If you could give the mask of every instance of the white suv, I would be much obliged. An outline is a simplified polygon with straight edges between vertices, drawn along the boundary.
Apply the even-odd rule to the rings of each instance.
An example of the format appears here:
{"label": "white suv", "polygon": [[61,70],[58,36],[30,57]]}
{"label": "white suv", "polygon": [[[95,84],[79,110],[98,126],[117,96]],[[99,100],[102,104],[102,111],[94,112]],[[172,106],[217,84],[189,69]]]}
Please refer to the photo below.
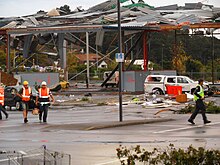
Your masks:
{"label": "white suv", "polygon": [[[144,85],[144,86],[145,93],[153,93],[157,95],[161,95],[166,93],[167,91],[166,87],[167,85],[176,86],[181,86],[182,88],[182,92],[189,92],[193,93],[198,83],[198,81],[195,81],[186,76],[175,76],[157,75],[148,75],[145,80]],[[209,87],[209,85],[208,84],[204,82],[204,88],[206,91]]]}

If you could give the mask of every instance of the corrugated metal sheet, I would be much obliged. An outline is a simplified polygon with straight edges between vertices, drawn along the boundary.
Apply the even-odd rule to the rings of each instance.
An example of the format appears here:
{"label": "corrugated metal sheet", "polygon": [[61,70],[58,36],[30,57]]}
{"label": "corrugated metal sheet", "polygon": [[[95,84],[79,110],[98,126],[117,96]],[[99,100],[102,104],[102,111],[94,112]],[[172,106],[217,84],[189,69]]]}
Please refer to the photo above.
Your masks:
{"label": "corrugated metal sheet", "polygon": [[155,10],[178,10],[178,5],[176,4],[172,5],[165,6],[157,7],[156,6]]}
{"label": "corrugated metal sheet", "polygon": [[185,9],[187,10],[200,9],[202,8],[203,4],[200,2],[196,3],[185,3]]}
{"label": "corrugated metal sheet", "polygon": [[155,15],[148,15],[140,17],[137,18],[137,22],[143,22],[144,21],[148,23],[163,23],[170,24],[174,24],[174,23],[165,18],[161,16],[157,15],[153,16]]}
{"label": "corrugated metal sheet", "polygon": [[201,23],[201,21],[198,17],[193,14],[189,15],[183,15],[176,20],[176,21],[178,24],[181,23],[185,22],[189,22],[190,24]]}
{"label": "corrugated metal sheet", "polygon": [[106,1],[97,5],[94,6],[88,9],[90,11],[105,11],[110,10],[114,8],[115,8],[116,4],[117,4],[117,0],[109,0],[107,1]]}
{"label": "corrugated metal sheet", "polygon": [[214,14],[220,14],[220,7],[216,7],[212,8],[213,15]]}
{"label": "corrugated metal sheet", "polygon": [[60,16],[56,16],[52,18],[55,19],[80,19],[92,16],[98,16],[103,14],[103,12],[97,11],[98,12],[93,12],[89,13],[85,11],[81,12],[79,12],[72,14]]}
{"label": "corrugated metal sheet", "polygon": [[[110,0],[94,6],[85,11],[77,12],[72,14],[53,17],[46,16],[46,12],[41,12],[37,14],[24,17],[18,17],[3,19],[0,20],[1,25],[5,28],[25,28],[19,32],[26,34],[32,33],[36,33],[39,31],[45,33],[49,31],[52,32],[65,32],[70,31],[78,32],[83,30],[86,31],[96,31],[97,29],[101,29],[103,24],[111,24],[116,23],[118,17],[117,10],[114,6],[118,0]],[[211,5],[204,6],[203,4],[199,3],[186,3],[184,7],[178,7],[175,3],[175,5],[164,6],[156,9],[161,9],[159,10],[152,10],[147,7],[142,7],[136,6],[130,9],[121,7],[121,20],[124,24],[124,28],[129,28],[130,31],[134,26],[134,30],[139,29],[144,24],[143,30],[147,27],[145,25],[154,24],[162,24],[175,25],[182,22],[199,23],[204,22],[200,19],[206,19],[206,21],[210,21],[211,18],[215,19],[220,12],[220,8],[216,8],[210,9]],[[83,25],[91,25],[96,23],[100,27],[94,26],[80,26]],[[63,27],[67,25],[75,25],[67,28]],[[18,33],[18,31],[9,31],[9,33]],[[30,29],[24,29],[27,27],[37,27]],[[199,6],[200,9],[193,10]],[[183,10],[187,8],[192,10]],[[114,25],[110,26],[108,27],[115,27]],[[4,25],[9,22],[12,22],[6,25]],[[160,10],[165,9],[167,10]]]}
{"label": "corrugated metal sheet", "polygon": [[[154,25],[150,26],[150,24],[148,27],[148,22],[144,21],[146,22],[141,22],[134,21],[127,23],[123,23],[121,24],[121,28],[124,30],[135,30],[133,31],[140,30],[159,30],[159,26],[156,25],[152,26]],[[118,24],[114,24],[110,25],[103,25],[103,29],[116,29],[118,28]]]}
{"label": "corrugated metal sheet", "polygon": [[0,28],[3,29],[12,28],[16,28],[18,23],[19,22],[13,21],[11,22],[6,25]]}

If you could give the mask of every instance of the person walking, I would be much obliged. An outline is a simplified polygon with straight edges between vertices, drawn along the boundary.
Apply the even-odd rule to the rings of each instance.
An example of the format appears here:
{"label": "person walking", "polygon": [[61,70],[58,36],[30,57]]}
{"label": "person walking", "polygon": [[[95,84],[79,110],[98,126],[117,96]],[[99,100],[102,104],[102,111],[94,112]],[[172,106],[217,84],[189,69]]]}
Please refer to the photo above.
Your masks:
{"label": "person walking", "polygon": [[31,100],[32,92],[31,87],[28,86],[29,82],[28,84],[28,81],[24,81],[23,83],[23,87],[20,90],[17,95],[22,99],[21,103],[23,112],[24,123],[27,123],[28,121],[27,117],[29,108],[29,105]]}
{"label": "person walking", "polygon": [[3,106],[4,106],[4,88],[0,86],[0,120],[2,120],[2,116],[1,112],[3,112],[5,114],[6,118],[7,119],[9,115],[8,114]]}
{"label": "person walking", "polygon": [[195,124],[194,120],[199,112],[200,110],[201,112],[204,124],[210,123],[212,122],[208,120],[206,116],[206,109],[205,105],[203,101],[205,99],[204,96],[205,96],[203,86],[203,81],[201,78],[198,82],[198,84],[194,92],[194,99],[196,103],[196,106],[194,111],[188,120],[188,122],[189,122],[194,125]]}
{"label": "person walking", "polygon": [[43,114],[43,122],[47,122],[48,110],[48,109],[50,105],[50,97],[52,100],[52,102],[54,102],[54,98],[50,90],[47,86],[47,84],[44,80],[41,84],[41,88],[38,89],[38,96],[36,98],[36,105],[39,105],[39,119],[41,123],[42,117]]}

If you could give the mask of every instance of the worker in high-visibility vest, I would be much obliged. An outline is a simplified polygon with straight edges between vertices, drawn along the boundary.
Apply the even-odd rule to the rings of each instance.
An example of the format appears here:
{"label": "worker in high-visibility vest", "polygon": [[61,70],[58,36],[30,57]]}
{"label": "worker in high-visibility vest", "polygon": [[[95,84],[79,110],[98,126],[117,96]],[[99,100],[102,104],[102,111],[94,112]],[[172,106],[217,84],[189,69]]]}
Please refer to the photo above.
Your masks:
{"label": "worker in high-visibility vest", "polygon": [[39,117],[40,123],[42,119],[42,114],[43,116],[43,122],[47,122],[48,110],[48,109],[50,105],[50,101],[52,101],[54,104],[54,98],[50,90],[47,86],[47,84],[44,80],[41,84],[41,86],[38,90],[38,96],[36,98],[36,105],[39,105]]}
{"label": "worker in high-visibility vest", "polygon": [[198,82],[198,84],[194,92],[194,99],[196,103],[196,107],[194,111],[188,120],[188,122],[189,122],[194,125],[195,124],[194,120],[199,112],[200,110],[203,118],[204,125],[205,124],[212,122],[208,120],[206,115],[205,112],[206,114],[206,109],[205,105],[203,101],[205,98],[205,96],[203,86],[203,81],[201,78]]}
{"label": "worker in high-visibility vest", "polygon": [[3,106],[4,106],[4,89],[1,85],[0,88],[0,120],[2,120],[2,116],[1,112],[3,112],[5,114],[6,118],[7,119],[9,115],[8,114]]}
{"label": "worker in high-visibility vest", "polygon": [[23,83],[23,87],[20,90],[17,95],[22,99],[21,103],[23,112],[24,123],[27,123],[28,121],[27,116],[29,108],[30,100],[31,102],[32,91],[30,87],[27,85],[29,84],[28,81],[24,81]]}

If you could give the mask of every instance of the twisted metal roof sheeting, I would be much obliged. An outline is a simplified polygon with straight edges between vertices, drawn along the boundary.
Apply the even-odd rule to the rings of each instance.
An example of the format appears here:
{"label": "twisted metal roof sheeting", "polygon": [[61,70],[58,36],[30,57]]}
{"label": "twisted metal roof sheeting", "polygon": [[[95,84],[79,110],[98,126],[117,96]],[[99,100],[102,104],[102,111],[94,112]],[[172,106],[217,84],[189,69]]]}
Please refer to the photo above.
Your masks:
{"label": "twisted metal roof sheeting", "polygon": [[177,23],[179,24],[185,22],[189,22],[190,24],[201,23],[202,21],[197,17],[193,14],[189,15],[183,15],[176,20]]}

